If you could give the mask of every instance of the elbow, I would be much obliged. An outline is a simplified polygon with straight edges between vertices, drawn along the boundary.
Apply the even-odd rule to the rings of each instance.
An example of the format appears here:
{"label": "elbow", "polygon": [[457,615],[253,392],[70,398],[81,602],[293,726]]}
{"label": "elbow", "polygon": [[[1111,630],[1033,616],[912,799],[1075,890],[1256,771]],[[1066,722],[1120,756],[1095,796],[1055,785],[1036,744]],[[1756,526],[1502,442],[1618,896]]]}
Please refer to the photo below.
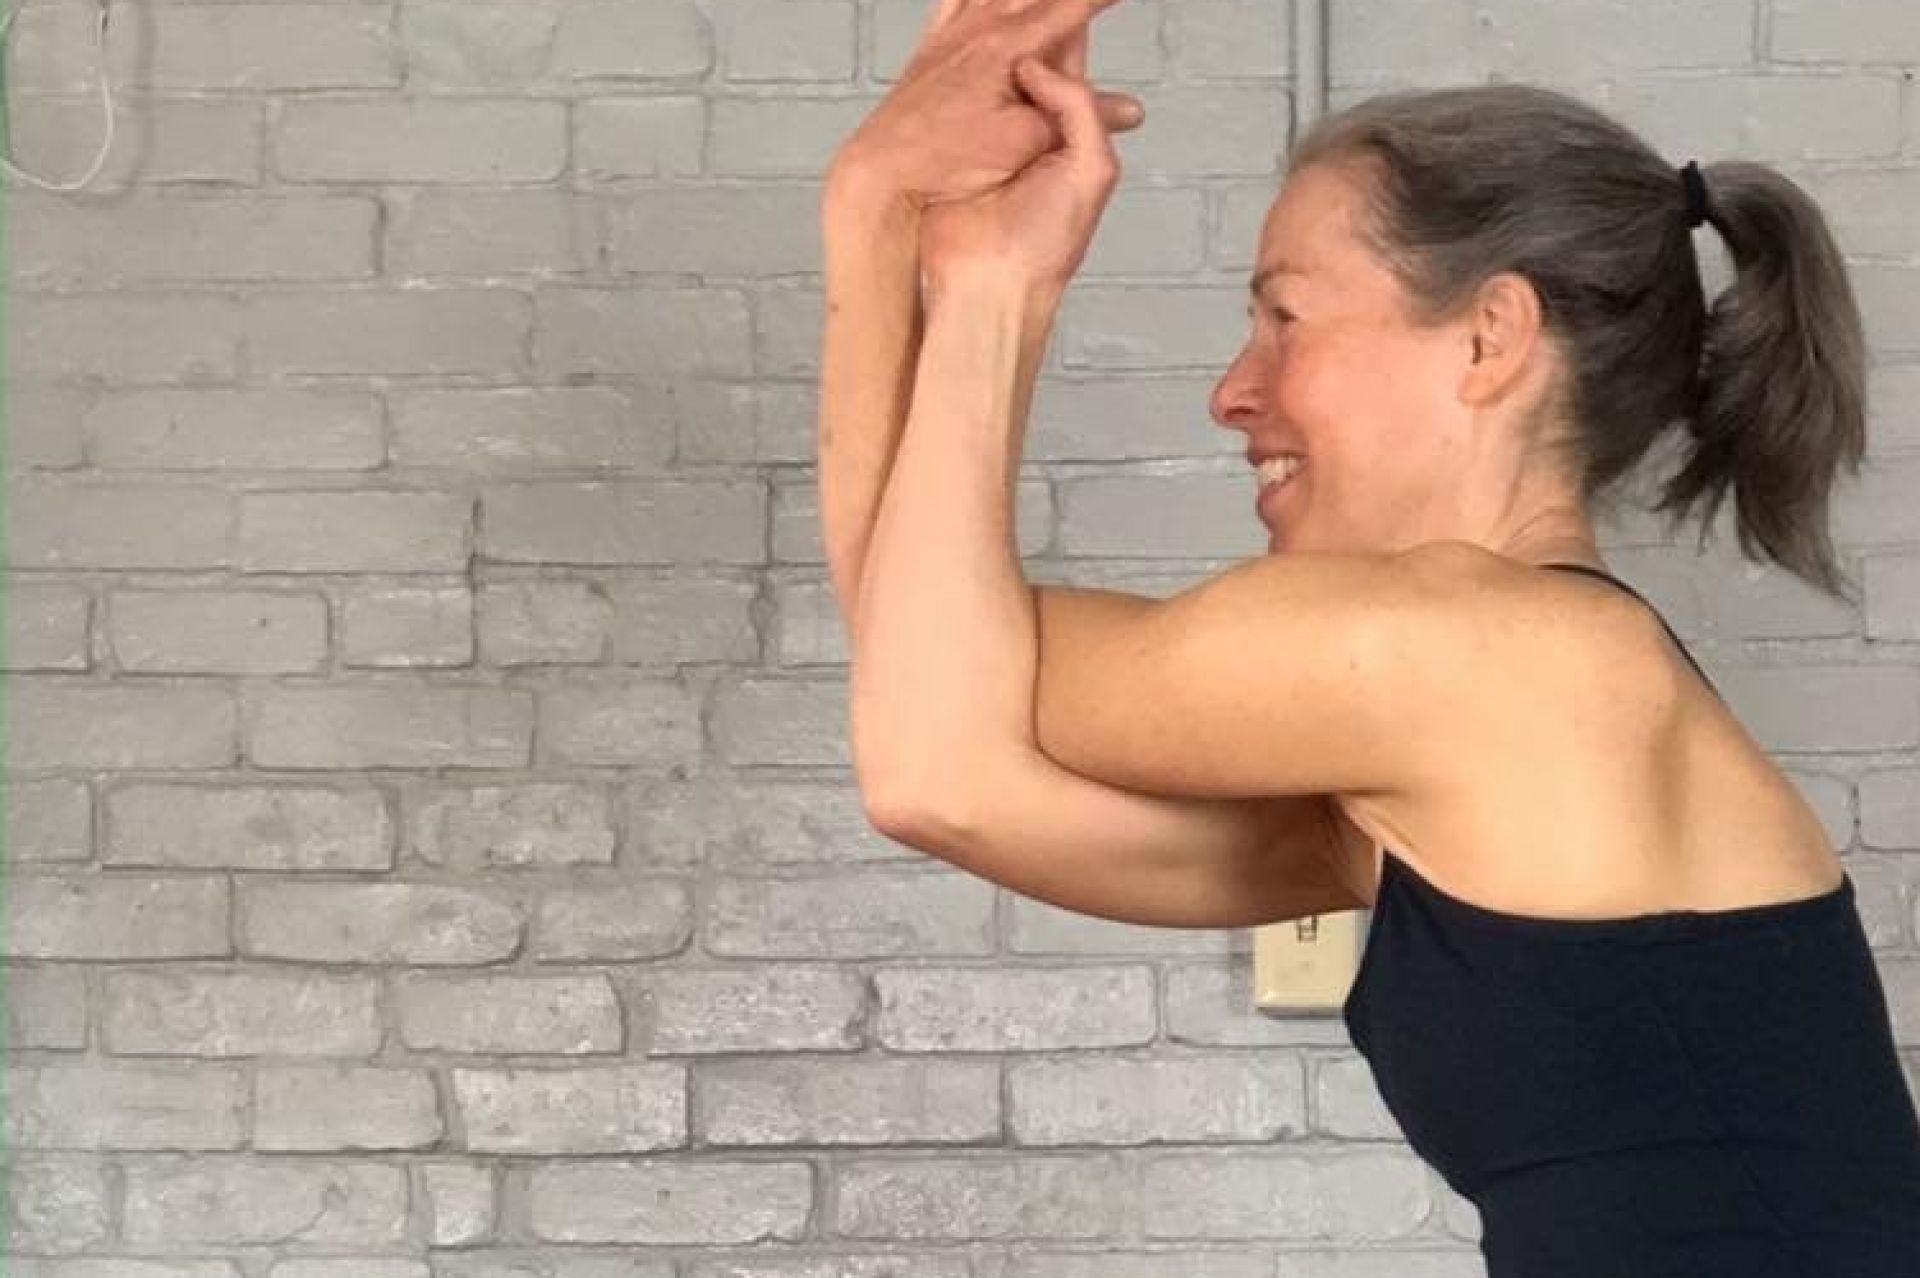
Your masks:
{"label": "elbow", "polygon": [[860,773],[860,788],[865,814],[873,828],[894,841],[945,859],[966,846],[969,826],[950,768],[945,778],[934,772],[932,781],[924,774],[911,776],[903,772],[892,772],[883,780],[865,770]]}
{"label": "elbow", "polygon": [[870,785],[863,781],[861,788],[865,813],[873,828],[890,839],[925,852],[937,854],[956,845],[960,826],[949,806],[938,806],[921,791],[904,787]]}

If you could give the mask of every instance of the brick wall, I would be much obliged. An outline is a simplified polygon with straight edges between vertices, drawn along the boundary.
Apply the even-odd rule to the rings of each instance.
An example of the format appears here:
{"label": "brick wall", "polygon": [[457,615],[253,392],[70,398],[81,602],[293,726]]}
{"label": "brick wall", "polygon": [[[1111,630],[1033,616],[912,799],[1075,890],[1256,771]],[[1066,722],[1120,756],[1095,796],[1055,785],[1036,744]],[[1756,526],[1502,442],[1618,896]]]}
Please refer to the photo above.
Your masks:
{"label": "brick wall", "polygon": [[[8,1117],[12,1272],[37,1278],[722,1278],[768,1276],[1428,1278],[1479,1273],[1474,1212],[1409,1152],[1337,1020],[1251,1013],[1249,933],[1128,928],[1015,897],[876,835],[851,784],[844,728],[846,650],[821,559],[812,460],[820,308],[817,175],[905,58],[926,0],[432,0],[116,4],[109,41],[120,128],[102,182],[77,197],[7,189]],[[1608,560],[1659,605],[1816,806],[1855,877],[1910,1072],[1920,1067],[1920,83],[1920,31],[1907,0],[1339,0],[1331,27],[1334,106],[1395,85],[1527,79],[1577,92],[1621,115],[1674,158],[1765,158],[1806,182],[1831,213],[1866,308],[1874,360],[1870,467],[1834,514],[1863,610],[1631,516],[1607,530]],[[1291,120],[1289,14],[1283,0],[1128,0],[1099,23],[1095,75],[1148,101],[1150,122],[1119,142],[1127,173],[1065,310],[1035,406],[1017,517],[1031,575],[1164,594],[1264,548],[1236,436],[1209,423],[1206,396],[1244,334],[1244,284]],[[32,0],[16,23],[7,67],[16,154],[42,176],[74,176],[98,143],[88,3]]]}

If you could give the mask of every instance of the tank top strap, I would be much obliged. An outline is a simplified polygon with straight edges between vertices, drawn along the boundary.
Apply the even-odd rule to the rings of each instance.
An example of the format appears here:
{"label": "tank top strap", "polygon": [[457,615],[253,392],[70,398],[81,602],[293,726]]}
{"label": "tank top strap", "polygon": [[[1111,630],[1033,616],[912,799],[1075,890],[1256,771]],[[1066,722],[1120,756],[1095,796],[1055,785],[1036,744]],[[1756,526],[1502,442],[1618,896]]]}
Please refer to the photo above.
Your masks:
{"label": "tank top strap", "polygon": [[1717,686],[1713,682],[1663,615],[1639,592],[1627,583],[1610,574],[1583,564],[1573,563],[1549,562],[1540,567],[1573,570],[1609,582],[1634,597],[1658,619],[1675,645],[1707,686],[1719,697]]}

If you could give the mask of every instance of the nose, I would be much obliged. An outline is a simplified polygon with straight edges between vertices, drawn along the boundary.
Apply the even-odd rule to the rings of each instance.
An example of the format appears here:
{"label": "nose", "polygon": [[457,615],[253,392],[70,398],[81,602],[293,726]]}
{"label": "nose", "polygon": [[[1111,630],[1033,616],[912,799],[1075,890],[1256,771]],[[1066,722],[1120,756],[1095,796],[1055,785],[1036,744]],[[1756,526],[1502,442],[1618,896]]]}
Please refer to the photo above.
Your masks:
{"label": "nose", "polygon": [[1210,414],[1216,423],[1229,429],[1245,431],[1262,414],[1264,402],[1260,381],[1253,372],[1244,350],[1217,383],[1210,398]]}

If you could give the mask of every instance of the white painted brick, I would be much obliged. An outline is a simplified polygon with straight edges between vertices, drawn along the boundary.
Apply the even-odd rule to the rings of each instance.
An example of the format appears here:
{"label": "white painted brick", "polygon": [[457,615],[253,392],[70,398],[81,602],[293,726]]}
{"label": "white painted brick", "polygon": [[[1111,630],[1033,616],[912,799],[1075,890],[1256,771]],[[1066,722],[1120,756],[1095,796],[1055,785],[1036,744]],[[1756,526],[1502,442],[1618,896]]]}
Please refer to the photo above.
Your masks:
{"label": "white painted brick", "polygon": [[717,956],[768,958],[869,958],[915,956],[986,956],[994,953],[994,886],[978,876],[941,869],[910,873],[839,874],[830,879],[719,879],[704,910],[703,938],[707,952]]}
{"label": "white painted brick", "polygon": [[1158,1239],[1327,1239],[1347,1243],[1394,1240],[1411,1235],[1430,1214],[1434,1199],[1425,1166],[1408,1150],[1346,1152],[1318,1158],[1292,1152],[1172,1153],[1152,1157],[1142,1170],[1144,1204],[1139,1225],[1147,1237]]}
{"label": "white painted brick", "polygon": [[696,781],[639,779],[626,790],[631,841],[626,856],[636,864],[670,866],[712,864],[728,868],[830,863],[921,862],[925,855],[874,831],[852,784],[754,779],[750,784],[710,775]]}
{"label": "white painted brick", "polygon": [[1915,22],[1911,5],[1902,0],[1771,0],[1772,57],[1782,61],[1832,61],[1878,63],[1920,63],[1920,25]]}
{"label": "white painted brick", "polygon": [[681,684],[662,679],[636,679],[548,688],[540,691],[538,734],[543,764],[658,767],[691,764],[702,750],[698,705]]}
{"label": "white painted brick", "polygon": [[304,1247],[340,1251],[397,1249],[405,1243],[409,1212],[405,1168],[388,1162],[264,1158],[246,1154],[205,1155],[188,1162],[160,1158],[129,1164],[125,1173],[124,1242],[135,1248],[175,1251],[220,1247],[269,1247],[297,1234]]}
{"label": "white painted brick", "polygon": [[230,674],[312,673],[321,670],[327,654],[327,606],[321,595],[266,592],[162,591],[124,591],[109,595],[104,639],[117,669],[130,673]]}
{"label": "white painted brick", "polygon": [[280,103],[273,122],[270,152],[276,174],[293,182],[501,183],[550,181],[565,167],[568,131],[564,103],[518,99],[404,98],[359,101],[292,97]]}
{"label": "white painted brick", "polygon": [[867,1000],[863,975],[851,967],[784,963],[751,965],[725,970],[654,968],[646,972],[637,989],[637,1009],[647,1032],[646,1049],[650,1055],[752,1052],[851,1052],[866,1044]]}
{"label": "white painted brick", "polygon": [[405,58],[408,88],[519,90],[543,78],[563,6],[550,0],[513,0],[512,4],[437,0],[409,0],[397,10],[398,29]]}
{"label": "white painted brick", "polygon": [[381,792],[371,788],[341,789],[287,785],[132,784],[110,790],[105,799],[101,858],[108,865],[289,871],[386,870],[393,866],[394,823]]}
{"label": "white painted brick", "polygon": [[366,470],[380,465],[384,453],[380,402],[367,392],[300,389],[158,388],[103,394],[90,404],[81,418],[88,456],[98,467],[120,470]]}
{"label": "white painted brick", "polygon": [[595,786],[523,782],[511,785],[433,786],[406,792],[408,854],[426,864],[466,871],[478,869],[612,864],[617,836],[609,797]]}
{"label": "white painted brick", "polygon": [[58,1049],[81,1050],[86,1046],[89,1008],[85,969],[75,964],[39,966],[12,964],[9,971],[5,1022],[9,1045],[14,1049]]}
{"label": "white painted brick", "polygon": [[8,526],[12,561],[19,566],[49,568],[185,569],[222,567],[231,561],[235,516],[230,493],[200,484],[167,484],[35,481],[18,483],[9,497]]}
{"label": "white painted brick", "polygon": [[536,190],[469,191],[428,188],[400,188],[387,193],[385,273],[391,277],[460,278],[522,276],[559,277],[595,271],[602,241],[600,209],[591,201],[564,191]]}
{"label": "white painted brick", "polygon": [[697,374],[743,376],[750,372],[751,344],[748,313],[744,298],[736,291],[643,287],[618,290],[541,288],[534,296],[534,361],[539,380],[560,380],[579,374],[648,376]]}
{"label": "white painted brick", "polygon": [[398,978],[392,991],[401,1040],[411,1049],[476,1054],[556,1054],[613,1053],[622,1050],[622,1018],[615,990],[605,973],[596,972],[543,976],[508,974],[478,976],[408,972]]}
{"label": "white painted brick", "polygon": [[711,711],[712,739],[717,756],[735,766],[822,766],[852,768],[850,745],[843,724],[846,711],[847,684],[844,678],[775,679],[747,678],[717,689]]}
{"label": "white painted brick", "polygon": [[722,78],[736,83],[849,81],[854,74],[857,9],[854,0],[789,0],[774,6],[751,0],[720,0],[713,8]]}
{"label": "white painted brick", "polygon": [[1898,766],[1871,769],[1860,778],[1859,787],[1861,841],[1864,846],[1900,850],[1920,850],[1920,766]]}
{"label": "white painted brick", "polygon": [[1863,556],[1861,584],[1865,605],[1864,633],[1868,639],[1879,642],[1920,643],[1920,554],[1891,551]]}
{"label": "white painted brick", "polygon": [[340,659],[343,666],[358,668],[464,667],[473,663],[473,602],[470,588],[463,586],[370,588],[350,594],[342,602],[340,614]]}
{"label": "white painted brick", "polygon": [[519,948],[526,923],[524,909],[502,894],[454,885],[423,883],[313,883],[242,881],[236,900],[235,941],[241,956],[311,963],[429,966],[489,964],[510,959]]}
{"label": "white painted brick", "polygon": [[1507,0],[1475,8],[1474,70],[1504,78],[1521,77],[1552,84],[1649,69],[1746,67],[1755,63],[1755,0],[1704,0],[1683,6],[1661,7],[1656,20],[1631,0]]}
{"label": "white painted brick", "polygon": [[655,483],[507,484],[482,490],[479,547],[486,559],[510,562],[586,565],[696,563],[752,564],[764,561],[765,497],[761,485],[734,481],[666,481]]}
{"label": "white painted brick", "polygon": [[[53,1254],[74,1252],[100,1245],[111,1233],[118,1194],[117,1171],[106,1158],[83,1154],[37,1154],[23,1152],[9,1159],[9,1244],[16,1265],[30,1254]],[[237,1278],[236,1272],[226,1272],[216,1278]]]}
{"label": "white painted brick", "polygon": [[449,1072],[454,1102],[461,1116],[467,1150],[494,1154],[539,1155],[649,1152],[683,1147],[687,1144],[688,1068],[681,1064],[636,1064],[539,1070],[455,1068]]}
{"label": "white painted brick", "polygon": [[13,383],[7,387],[6,417],[7,437],[6,463],[9,474],[34,470],[63,470],[80,466],[86,461],[80,423],[91,397],[84,390],[69,386]]}
{"label": "white painted brick", "polygon": [[1001,1123],[999,1067],[992,1061],[797,1060],[703,1062],[696,1077],[694,1122],[703,1146],[878,1145],[977,1143],[997,1141]]}
{"label": "white painted brick", "polygon": [[[1883,157],[1896,153],[1900,143],[1900,81],[1889,75],[1716,74],[1625,78],[1614,87],[1601,108],[1638,132],[1655,148],[1678,159],[1756,158],[1774,164],[1792,161]],[[1848,242],[1848,251],[1864,251]]]}
{"label": "white painted brick", "polygon": [[1304,1136],[1307,1127],[1305,1094],[1298,1061],[1283,1069],[1267,1058],[1225,1057],[1180,1059],[1018,1061],[1008,1066],[1009,1129],[1017,1145],[1132,1145],[1169,1142],[1270,1142]]}
{"label": "white painted brick", "polygon": [[527,956],[538,962],[631,961],[664,957],[683,952],[691,939],[694,902],[689,886],[683,881],[651,879],[632,883],[592,883],[578,887],[553,888],[540,895],[526,947]]}
{"label": "white painted brick", "polygon": [[1876,357],[1896,353],[1912,356],[1920,353],[1920,265],[1883,262],[1851,261],[1847,269],[1861,310],[1870,354]]}
{"label": "white painted brick", "polygon": [[88,640],[92,604],[89,594],[78,586],[24,583],[7,586],[5,647],[0,656],[6,670],[82,671],[91,665]]}
{"label": "white painted brick", "polygon": [[1276,85],[1242,82],[1201,87],[1177,84],[1136,93],[1147,107],[1147,117],[1139,128],[1116,136],[1115,147],[1125,174],[1130,176],[1233,177],[1279,174],[1281,157],[1291,125],[1292,105],[1286,90]]}
{"label": "white painted brick", "polygon": [[678,177],[701,173],[708,107],[705,98],[689,96],[663,96],[642,98],[598,97],[578,101],[573,113],[573,171],[577,177],[593,180]]}
{"label": "white painted brick", "polygon": [[779,185],[761,188],[719,187],[681,187],[609,198],[608,235],[611,268],[617,272],[697,272],[703,276],[760,276],[816,272],[821,269],[821,239],[817,221],[819,194],[816,186]]}
{"label": "white painted brick", "polygon": [[1868,380],[1868,448],[1870,453],[1878,454],[1907,449],[1920,449],[1920,362],[1894,365],[1876,365],[1870,369]]}
{"label": "white painted brick", "polygon": [[1734,668],[1715,673],[1715,680],[1744,725],[1768,751],[1862,751],[1909,750],[1920,744],[1920,671],[1895,665],[1852,666],[1824,664]]}
{"label": "white painted brick", "polygon": [[849,1159],[838,1165],[832,1230],[837,1234],[855,1238],[970,1240],[1055,1239],[1095,1240],[1134,1230],[1145,1209],[1138,1172],[1112,1155],[1065,1154],[1046,1157],[973,1156],[918,1159],[912,1162]]}
{"label": "white painted brick", "polygon": [[98,378],[120,386],[129,384],[228,382],[237,377],[243,319],[238,299],[216,295],[158,294],[44,296],[22,293],[8,298],[7,364],[11,378],[69,381]]}
{"label": "white painted brick", "polygon": [[[384,4],[237,4],[162,6],[151,13],[151,49],[141,49],[142,82],[160,90],[293,90],[389,87],[400,83],[400,61],[391,36],[391,8]],[[110,47],[127,47],[136,43],[109,38]]]}
{"label": "white painted brick", "polygon": [[[90,190],[111,191],[173,183],[255,187],[261,182],[264,158],[264,106],[259,100],[199,98],[129,100],[116,93],[114,103],[115,137]],[[19,95],[9,104],[13,163],[46,180],[60,182],[77,180],[92,162],[104,139],[105,120],[97,92],[87,94]],[[32,190],[9,176],[8,183],[16,190]],[[61,12],[86,13],[76,7]]]}
{"label": "white painted brick", "polygon": [[[1292,27],[1286,7],[1269,0],[1178,0],[1165,6],[1166,40],[1171,50],[1171,71],[1180,78],[1198,80],[1292,76]],[[1097,79],[1106,74],[1104,62],[1090,62]],[[1102,23],[1095,29],[1107,37],[1119,35]],[[1093,55],[1097,59],[1100,46],[1096,40]]]}
{"label": "white painted brick", "polygon": [[702,1160],[549,1160],[530,1169],[526,1202],[528,1228],[534,1237],[546,1242],[660,1245],[717,1245],[799,1241],[814,1211],[814,1169],[807,1163],[736,1162],[710,1157]]}
{"label": "white painted brick", "polygon": [[304,293],[259,293],[246,300],[248,362],[255,375],[310,374],[471,374],[494,378],[525,376],[531,305],[525,294],[505,289],[447,287],[424,291]]}
{"label": "white painted brick", "polygon": [[644,397],[629,388],[594,386],[557,386],[492,389],[424,389],[396,391],[391,399],[392,459],[396,465],[442,468],[463,475],[577,470],[665,472],[673,451],[671,424],[643,411]]}
{"label": "white painted brick", "polygon": [[498,768],[523,767],[529,762],[532,728],[531,694],[520,690],[453,686],[405,686],[384,682],[375,684],[264,688],[254,698],[248,718],[247,758],[262,767],[338,769],[457,766]]}
{"label": "white painted brick", "polygon": [[219,1064],[103,1063],[89,1061],[18,1065],[9,1070],[8,1145],[13,1148],[127,1150],[169,1149],[188,1150],[237,1149],[242,1144],[246,1081],[239,1067]]}
{"label": "white painted brick", "polygon": [[880,1042],[892,1051],[984,1051],[1007,1052],[1133,1046],[1147,1042],[1156,1034],[1152,971],[1143,965],[1050,969],[928,967],[879,970],[873,978],[880,1002],[876,1030]]}
{"label": "white painted brick", "polygon": [[472,501],[464,495],[433,492],[390,492],[365,490],[356,492],[250,492],[241,495],[238,523],[239,563],[247,572],[448,572],[464,570],[472,552]]}
{"label": "white painted brick", "polygon": [[346,1151],[419,1149],[437,1143],[444,1134],[432,1075],[427,1069],[377,1067],[327,1062],[297,1065],[261,1064],[254,1080],[254,1149],[281,1151]]}
{"label": "white painted brick", "polygon": [[451,1247],[484,1241],[493,1229],[497,1196],[492,1169],[488,1165],[446,1162],[415,1163],[419,1198],[425,1205],[430,1223],[430,1241],[434,1246]]}
{"label": "white painted brick", "polygon": [[83,862],[91,856],[93,823],[89,790],[83,782],[64,779],[9,782],[4,817],[8,858],[15,862]]}
{"label": "white painted brick", "polygon": [[715,37],[705,7],[697,0],[659,0],[638,6],[621,0],[571,0],[563,6],[550,54],[549,69],[554,76],[574,80],[673,80],[706,77],[716,63]]}
{"label": "white painted brick", "polygon": [[224,767],[237,761],[238,714],[232,693],[227,688],[195,684],[131,686],[85,685],[16,677],[9,691],[10,760],[17,769],[65,767],[95,769]]}
{"label": "white painted brick", "polygon": [[370,975],[294,969],[177,967],[148,970],[114,970],[104,974],[103,1046],[118,1055],[189,1055],[224,1058],[263,1055],[362,1057],[374,1052],[380,1041],[377,979]]}
{"label": "white painted brick", "polygon": [[837,150],[879,103],[874,97],[779,96],[712,97],[709,108],[708,171],[721,176],[790,177],[818,178]]}

